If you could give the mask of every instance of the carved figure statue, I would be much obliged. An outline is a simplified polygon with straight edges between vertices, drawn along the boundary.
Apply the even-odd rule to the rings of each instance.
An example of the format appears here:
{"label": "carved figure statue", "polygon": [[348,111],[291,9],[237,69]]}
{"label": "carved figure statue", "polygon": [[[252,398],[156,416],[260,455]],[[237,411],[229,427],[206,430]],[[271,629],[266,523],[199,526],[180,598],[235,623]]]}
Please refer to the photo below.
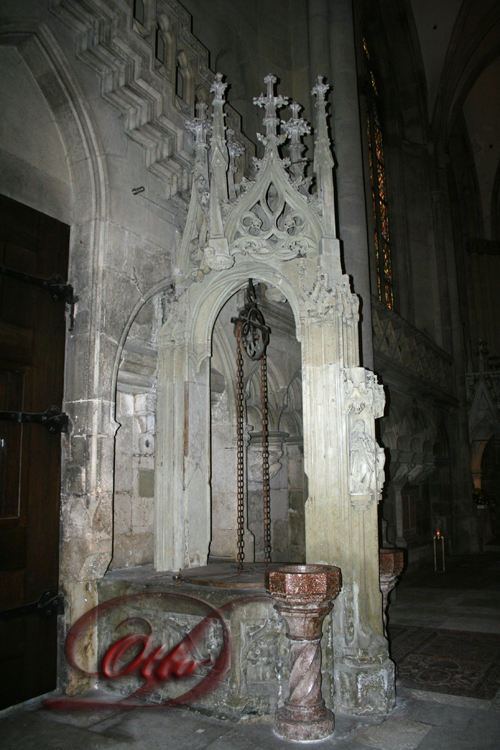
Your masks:
{"label": "carved figure statue", "polygon": [[367,493],[372,491],[371,487],[373,474],[375,469],[375,442],[365,431],[365,424],[363,420],[359,419],[354,423],[354,428],[350,437],[350,459],[351,485],[350,490],[354,493]]}

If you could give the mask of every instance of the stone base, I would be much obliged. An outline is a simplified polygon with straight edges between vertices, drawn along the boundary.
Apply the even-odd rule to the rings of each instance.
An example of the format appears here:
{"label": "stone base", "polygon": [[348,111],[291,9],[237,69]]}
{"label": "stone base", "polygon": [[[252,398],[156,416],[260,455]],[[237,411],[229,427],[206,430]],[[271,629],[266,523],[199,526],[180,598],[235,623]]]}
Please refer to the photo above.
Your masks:
{"label": "stone base", "polygon": [[274,732],[278,737],[292,741],[301,742],[308,742],[321,741],[329,738],[333,735],[334,727],[334,714],[326,708],[324,718],[313,721],[293,721],[287,714],[286,709],[281,708],[275,713]]}
{"label": "stone base", "polygon": [[358,715],[385,715],[391,711],[395,704],[395,664],[387,657],[382,659],[376,658],[360,664],[353,664],[353,659],[340,664],[340,660],[336,660],[335,679],[335,711]]}

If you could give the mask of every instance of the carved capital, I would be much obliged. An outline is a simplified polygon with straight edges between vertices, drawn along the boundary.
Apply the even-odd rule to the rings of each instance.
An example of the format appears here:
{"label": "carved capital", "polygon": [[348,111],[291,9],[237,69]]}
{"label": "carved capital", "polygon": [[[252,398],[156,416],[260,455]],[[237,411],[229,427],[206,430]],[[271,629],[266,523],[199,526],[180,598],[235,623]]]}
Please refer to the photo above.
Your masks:
{"label": "carved capital", "polygon": [[301,289],[301,298],[305,315],[311,318],[339,318],[349,323],[357,323],[359,300],[350,290],[348,280],[334,286],[330,285],[327,273],[320,270],[311,290]]}

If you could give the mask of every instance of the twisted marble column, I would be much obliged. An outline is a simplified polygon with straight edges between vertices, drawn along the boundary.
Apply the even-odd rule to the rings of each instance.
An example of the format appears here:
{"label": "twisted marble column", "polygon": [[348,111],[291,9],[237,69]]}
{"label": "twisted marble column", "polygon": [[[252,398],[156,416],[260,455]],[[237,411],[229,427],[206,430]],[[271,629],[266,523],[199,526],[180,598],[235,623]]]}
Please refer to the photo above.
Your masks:
{"label": "twisted marble column", "polygon": [[266,588],[276,602],[275,607],[285,620],[287,627],[287,636],[290,640],[290,663],[289,694],[283,706],[276,711],[274,729],[277,736],[296,741],[311,741],[324,739],[332,735],[334,727],[334,714],[326,708],[321,692],[321,641],[323,620],[330,611],[340,590],[341,578],[340,568],[324,565],[297,565],[284,567],[266,574]]}

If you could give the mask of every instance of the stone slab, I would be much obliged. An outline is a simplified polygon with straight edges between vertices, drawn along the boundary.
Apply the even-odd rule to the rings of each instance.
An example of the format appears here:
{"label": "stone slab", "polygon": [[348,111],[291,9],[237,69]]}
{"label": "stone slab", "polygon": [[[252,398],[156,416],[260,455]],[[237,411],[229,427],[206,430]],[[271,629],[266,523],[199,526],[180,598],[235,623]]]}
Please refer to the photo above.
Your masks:
{"label": "stone slab", "polygon": [[69,748],[73,750],[104,750],[111,748],[118,750],[116,741],[108,737],[98,735],[86,729],[65,724],[64,728],[56,722],[47,721],[37,713],[31,713],[25,712],[21,720],[15,715],[10,716],[0,723],[0,746],[5,749],[28,750],[62,750]]}
{"label": "stone slab", "polygon": [[381,750],[415,750],[430,729],[430,725],[405,719],[399,719],[392,717],[381,724],[377,726],[364,728],[356,732],[353,737],[355,741],[362,745]]}

